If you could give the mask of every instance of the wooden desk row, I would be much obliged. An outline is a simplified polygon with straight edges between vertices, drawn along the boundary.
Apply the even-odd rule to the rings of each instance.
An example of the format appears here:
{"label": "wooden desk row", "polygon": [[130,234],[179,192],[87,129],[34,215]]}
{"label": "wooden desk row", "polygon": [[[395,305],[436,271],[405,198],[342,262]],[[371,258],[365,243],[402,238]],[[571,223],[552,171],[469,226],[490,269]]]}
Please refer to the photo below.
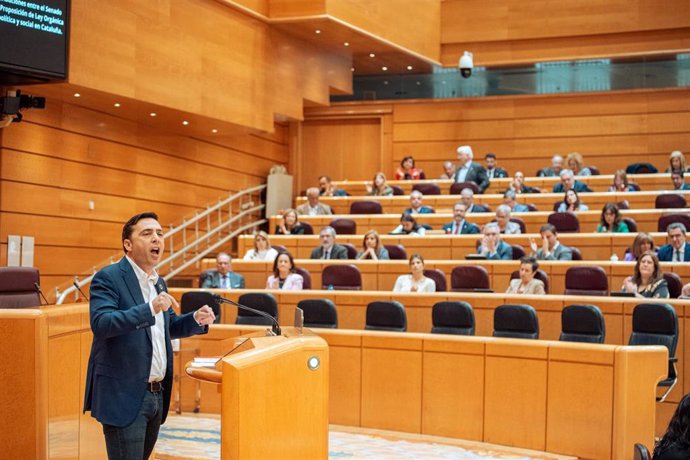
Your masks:
{"label": "wooden desk row", "polygon": [[[297,259],[294,265],[309,271],[313,289],[320,289],[322,285],[322,271],[327,266],[353,264],[359,269],[362,277],[362,289],[372,291],[391,291],[399,275],[410,273],[408,261],[399,260],[382,262],[367,260],[355,261],[341,260],[323,261],[325,260]],[[565,289],[565,274],[568,269],[575,266],[599,266],[606,272],[610,291],[619,291],[625,278],[633,274],[635,262],[588,261],[540,261],[539,266],[549,277],[550,294],[562,294]],[[451,273],[454,267],[465,265],[476,265],[484,267],[489,274],[491,289],[497,292],[505,292],[509,284],[511,273],[519,269],[520,261],[458,260],[426,260],[425,269],[438,269],[445,273],[448,289],[451,289]],[[245,288],[250,289],[265,289],[267,277],[272,274],[272,263],[237,260],[233,262],[233,271],[242,274],[245,278]],[[690,264],[669,263],[662,263],[662,271],[677,273],[685,281],[690,283]]]}
{"label": "wooden desk row", "polygon": [[[670,174],[664,173],[657,174],[634,174],[628,175],[628,180],[639,185],[642,191],[665,190],[672,184]],[[576,179],[586,184],[595,192],[606,192],[613,183],[613,174],[594,176],[577,176]],[[448,194],[453,181],[449,180],[442,180],[429,179],[420,181],[388,180],[388,184],[400,186],[408,196],[414,184],[419,183],[434,183],[439,185],[443,194]],[[333,181],[336,188],[343,189],[354,196],[361,196],[366,195],[366,183],[371,183],[371,179],[366,181]],[[525,182],[528,186],[539,188],[544,192],[550,192],[555,184],[561,182],[559,177],[526,177]],[[486,193],[503,193],[510,185],[513,178],[492,179]]]}
{"label": "wooden desk row", "polygon": [[[667,353],[664,347],[634,347],[420,334],[314,329],[329,344],[329,422],[333,424],[416,433],[540,450],[581,458],[632,459],[632,444],[636,442],[653,443],[655,408],[653,393],[657,380],[666,373]],[[196,354],[212,356],[225,351],[233,337],[247,331],[243,326],[214,326],[208,335],[184,339],[179,362],[186,362]],[[216,411],[219,406],[217,391],[212,385],[202,383],[200,395],[201,412]],[[183,377],[180,387],[183,406],[198,395],[195,382]]]}
{"label": "wooden desk row", "polygon": [[[630,209],[654,209],[656,197],[661,194],[668,193],[680,194],[690,201],[690,191],[669,192],[647,191],[639,192],[599,192],[580,194],[580,201],[587,205],[591,211],[601,211],[606,203],[628,201]],[[388,214],[401,213],[410,207],[409,196],[376,197],[356,196],[348,197],[324,197],[320,199],[321,202],[330,206],[335,214],[349,214],[352,203],[365,200],[371,200],[380,202],[384,212]],[[548,212],[553,211],[554,203],[563,201],[564,193],[542,193],[540,194],[521,194],[516,197],[519,203],[535,205],[539,211]],[[424,205],[433,207],[437,213],[452,213],[453,206],[460,201],[460,195],[449,195],[426,195],[423,200]],[[488,205],[494,213],[499,205],[503,203],[503,194],[485,194],[483,195],[475,195],[475,203]],[[296,197],[296,207],[306,202],[306,197]]]}
{"label": "wooden desk row", "polygon": [[[541,340],[558,340],[561,328],[561,311],[565,306],[577,303],[587,303],[597,305],[604,313],[606,325],[606,344],[626,345],[632,330],[632,310],[639,303],[638,299],[621,297],[527,296],[500,294],[454,293],[414,294],[396,294],[389,292],[348,291],[267,291],[274,294],[279,304],[279,319],[282,325],[291,325],[294,317],[294,309],[300,300],[308,298],[329,298],[337,305],[339,329],[364,330],[366,306],[369,302],[380,300],[397,300],[405,305],[408,323],[408,332],[428,333],[432,328],[431,310],[434,303],[444,300],[460,300],[469,302],[474,310],[477,336],[491,337],[493,329],[493,312],[498,305],[509,303],[524,303],[532,305],[538,312]],[[680,398],[690,390],[690,365],[684,361],[690,356],[690,343],[685,340],[690,322],[685,321],[690,312],[690,300],[668,300],[677,310],[679,323],[679,339],[677,352],[679,381],[665,403],[657,405],[657,435],[662,434]],[[222,305],[223,324],[234,323],[237,314],[231,306]],[[219,291],[226,298],[237,300],[243,291]],[[183,411],[193,410],[193,400],[182,399]],[[171,289],[172,295],[179,299],[186,289]],[[212,406],[205,407],[202,403],[202,410],[211,410]]]}
{"label": "wooden desk row", "polygon": [[[329,225],[331,221],[341,218],[355,221],[358,234],[362,235],[371,229],[377,230],[380,234],[386,234],[392,231],[400,224],[400,214],[383,214],[355,215],[347,214],[345,215],[308,216],[300,216],[300,220],[309,223],[313,228],[315,233],[318,233],[321,227]],[[653,232],[658,231],[658,220],[663,215],[687,211],[682,209],[651,209],[639,210],[629,209],[621,211],[623,216],[632,218],[637,222],[638,231]],[[539,233],[540,227],[548,221],[548,216],[553,212],[538,212],[515,213],[511,215],[523,220],[527,229],[527,233]],[[594,233],[600,222],[601,210],[596,211],[576,212],[580,226],[580,231],[584,233]],[[442,226],[453,221],[452,213],[437,213],[433,214],[420,214],[416,216],[418,223],[431,225],[435,230],[441,230]],[[483,225],[495,219],[495,213],[471,213],[465,215],[467,220],[478,225]],[[274,232],[280,216],[271,216],[270,221],[270,231]]]}
{"label": "wooden desk row", "polygon": [[[403,245],[409,258],[414,253],[420,253],[425,259],[446,260],[464,260],[467,254],[476,253],[476,244],[482,235],[453,235],[435,234],[422,237],[391,235],[384,234],[380,236],[383,245]],[[612,254],[616,254],[622,261],[627,248],[631,247],[636,234],[560,233],[559,238],[562,244],[579,248],[584,260],[609,260]],[[312,250],[320,245],[318,235],[289,236],[271,235],[270,239],[271,245],[282,245],[297,259],[309,259]],[[533,238],[540,245],[541,241],[539,234],[523,234],[519,235],[503,235],[502,240],[509,244],[520,245],[527,254],[531,252],[529,239]],[[363,247],[363,235],[338,235],[337,243],[349,243],[359,250]],[[253,248],[253,235],[241,235],[238,240],[238,254],[242,257],[248,250]],[[657,246],[667,244],[667,233],[651,233]],[[211,260],[210,266],[204,268],[215,268],[215,260]]]}

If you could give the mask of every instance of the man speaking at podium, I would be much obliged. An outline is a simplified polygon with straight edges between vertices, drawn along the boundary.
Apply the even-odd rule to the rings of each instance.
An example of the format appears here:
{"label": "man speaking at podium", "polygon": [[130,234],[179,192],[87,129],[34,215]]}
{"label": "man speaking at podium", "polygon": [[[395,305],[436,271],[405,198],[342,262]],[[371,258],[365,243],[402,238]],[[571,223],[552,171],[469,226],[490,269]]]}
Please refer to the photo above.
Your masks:
{"label": "man speaking at podium", "polygon": [[102,424],[109,459],[148,459],[156,442],[160,425],[165,421],[170,402],[173,373],[173,357],[171,339],[206,333],[215,317],[211,308],[205,305],[193,313],[177,316],[171,307],[178,303],[167,291],[165,283],[154,270],[164,251],[163,232],[156,213],[148,212],[135,215],[123,226],[122,243],[125,255],[120,261],[101,270],[94,276],[90,289],[90,322],[93,333],[93,342],[87,370],[84,411],[88,410]]}

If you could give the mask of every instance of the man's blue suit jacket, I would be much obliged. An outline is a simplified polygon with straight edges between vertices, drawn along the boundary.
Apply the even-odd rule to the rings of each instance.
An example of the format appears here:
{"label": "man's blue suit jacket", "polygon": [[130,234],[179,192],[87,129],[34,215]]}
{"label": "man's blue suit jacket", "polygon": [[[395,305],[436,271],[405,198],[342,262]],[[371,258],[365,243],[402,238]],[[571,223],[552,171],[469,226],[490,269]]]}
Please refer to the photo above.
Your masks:
{"label": "man's blue suit jacket", "polygon": [[[659,261],[667,261],[669,262],[673,260],[673,251],[674,253],[673,247],[669,244],[660,247],[657,254]],[[684,249],[684,262],[690,262],[690,248],[687,243]]]}
{"label": "man's blue suit jacket", "polygon": [[[144,301],[139,283],[131,264],[124,258],[118,262],[103,269],[94,276],[90,289],[90,321],[93,334],[93,341],[87,370],[84,411],[90,410],[93,417],[102,423],[122,427],[130,425],[139,412],[146,392],[152,361],[151,327],[156,323],[148,303]],[[179,316],[171,309],[164,313],[167,366],[163,386],[164,393],[163,422],[166,418],[170,402],[173,374],[173,355],[171,339],[206,333],[209,328],[197,325],[192,313]],[[157,290],[168,290],[162,278],[157,283]]]}

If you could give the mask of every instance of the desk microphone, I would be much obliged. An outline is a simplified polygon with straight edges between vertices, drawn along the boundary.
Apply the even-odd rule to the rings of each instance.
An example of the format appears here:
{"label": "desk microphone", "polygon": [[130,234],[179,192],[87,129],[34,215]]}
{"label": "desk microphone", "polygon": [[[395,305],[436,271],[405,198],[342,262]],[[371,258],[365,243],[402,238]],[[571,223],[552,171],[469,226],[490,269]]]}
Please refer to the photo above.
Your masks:
{"label": "desk microphone", "polygon": [[45,305],[48,305],[49,303],[42,292],[40,288],[40,286],[38,282],[35,282],[34,285],[36,292],[38,293],[45,303]]}
{"label": "desk microphone", "polygon": [[73,285],[84,298],[88,303],[90,300],[88,296],[83,292],[76,281],[75,282],[74,280]]}
{"label": "desk microphone", "polygon": [[276,319],[271,315],[265,312],[243,305],[231,300],[225,298],[214,293],[213,297],[216,302],[221,303],[230,304],[235,306],[239,308],[253,313],[260,316],[264,317],[268,319],[272,322],[271,329],[272,335],[279,336],[281,335],[281,329]]}

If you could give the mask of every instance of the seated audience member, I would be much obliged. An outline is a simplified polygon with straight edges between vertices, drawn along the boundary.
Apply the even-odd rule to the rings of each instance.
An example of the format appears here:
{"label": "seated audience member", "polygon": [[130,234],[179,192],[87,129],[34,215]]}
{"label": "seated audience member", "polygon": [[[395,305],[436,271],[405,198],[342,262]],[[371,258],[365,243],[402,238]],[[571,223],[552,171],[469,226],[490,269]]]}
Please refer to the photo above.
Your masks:
{"label": "seated audience member", "polygon": [[319,234],[321,242],[320,246],[312,250],[310,257],[312,259],[347,259],[348,257],[346,247],[336,244],[336,232],[334,228],[329,226],[326,226],[321,229]]}
{"label": "seated audience member", "polygon": [[423,194],[417,190],[413,190],[410,194],[410,208],[405,209],[404,213],[413,214],[429,214],[434,213],[434,209],[428,206],[425,206],[422,204],[423,200]]}
{"label": "seated audience member", "polygon": [[489,210],[486,206],[479,204],[474,204],[473,199],[474,192],[471,188],[466,188],[461,191],[461,201],[466,207],[468,213],[474,213],[489,212]]}
{"label": "seated audience member", "polygon": [[454,219],[453,222],[446,224],[442,227],[443,231],[447,234],[477,234],[481,231],[478,226],[465,220],[465,217],[467,209],[466,205],[462,202],[457,202],[453,208],[453,215]]}
{"label": "seated audience member", "polygon": [[681,295],[680,294],[679,298],[687,299],[690,298],[690,283],[686,283],[682,288]]}
{"label": "seated audience member", "polygon": [[669,262],[690,262],[690,244],[686,244],[686,228],[682,223],[677,222],[670,224],[667,228],[667,232],[670,243],[660,247],[658,251],[658,256],[660,261]]}
{"label": "seated audience member", "polygon": [[562,193],[570,189],[573,189],[579,193],[586,192],[593,192],[586,184],[574,179],[574,175],[572,171],[568,169],[561,170],[560,176],[561,182],[554,185],[553,189],[553,193]]}
{"label": "seated audience member", "polygon": [[481,194],[489,187],[489,181],[485,169],[480,164],[473,162],[473,153],[471,147],[467,145],[457,147],[457,151],[459,163],[456,169],[455,182],[474,182],[479,188]]}
{"label": "seated audience member", "polygon": [[671,178],[673,186],[673,190],[680,190],[678,191],[690,190],[690,184],[686,184],[684,178],[685,174],[681,171],[673,171],[671,174]]}
{"label": "seated audience member", "polygon": [[557,154],[552,157],[551,161],[553,166],[544,168],[538,171],[537,176],[540,177],[554,177],[559,176],[561,171],[563,168],[564,160],[562,156]]}
{"label": "seated audience member", "polygon": [[276,227],[275,233],[281,235],[303,235],[305,232],[305,227],[299,222],[297,212],[295,209],[288,209],[282,213],[282,218]]}
{"label": "seated audience member", "polygon": [[532,253],[539,260],[572,260],[573,254],[572,249],[564,245],[559,242],[555,226],[551,224],[544,224],[540,229],[540,233],[542,240],[541,248],[540,249],[533,238],[529,238]]}
{"label": "seated audience member", "polygon": [[500,233],[505,234],[521,234],[521,229],[519,224],[515,222],[510,221],[511,212],[509,206],[502,204],[497,207],[496,214],[496,220],[500,229]]}
{"label": "seated audience member", "polygon": [[529,212],[529,207],[524,204],[518,203],[516,199],[516,192],[511,189],[504,191],[503,198],[503,204],[509,207],[512,212]]}
{"label": "seated audience member", "polygon": [[319,202],[319,188],[313,187],[306,190],[307,203],[301,205],[296,208],[298,214],[303,215],[315,216],[318,215],[329,215],[333,214],[332,210],[329,206]]}
{"label": "seated audience member", "polygon": [[663,275],[658,258],[652,251],[642,253],[635,266],[633,275],[625,279],[622,288],[624,292],[634,293],[636,297],[655,298],[669,298],[668,284]]}
{"label": "seated audience member", "polygon": [[632,192],[636,191],[636,188],[628,182],[627,174],[624,170],[620,169],[615,172],[614,176],[613,183],[608,190],[608,192]]}
{"label": "seated audience member", "polygon": [[670,153],[669,160],[669,166],[665,172],[670,173],[676,171],[686,172],[690,172],[690,168],[687,168],[684,153],[678,150],[676,150]]}
{"label": "seated audience member", "polygon": [[654,448],[653,455],[653,460],[686,460],[690,458],[690,393],[684,395],[678,404],[670,421],[666,432]]}
{"label": "seated audience member", "polygon": [[649,233],[641,232],[637,234],[634,240],[631,248],[625,253],[623,261],[637,261],[640,255],[648,251],[655,251],[655,247],[653,238]]}
{"label": "seated audience member", "polygon": [[525,183],[525,178],[524,174],[520,171],[516,171],[510,186],[508,190],[513,190],[516,194],[527,193],[539,193],[542,191],[538,188],[527,186]]}
{"label": "seated audience member", "polygon": [[274,261],[272,274],[267,278],[266,289],[295,290],[303,290],[303,278],[301,274],[296,273],[293,257],[289,252],[280,252]]}
{"label": "seated audience member", "polygon": [[379,235],[376,230],[370,230],[364,235],[363,242],[363,249],[357,254],[356,259],[391,260],[388,251],[381,243]]}
{"label": "seated audience member", "polygon": [[392,196],[394,193],[392,188],[387,184],[386,175],[382,172],[378,172],[374,177],[372,185],[365,184],[367,191],[367,195],[372,196]]}
{"label": "seated audience member", "polygon": [[223,289],[243,289],[245,286],[245,281],[243,276],[232,271],[232,261],[230,257],[227,253],[222,252],[217,255],[217,269],[206,277],[200,287],[202,288]]}
{"label": "seated audience member", "polygon": [[347,192],[342,189],[337,189],[332,183],[332,179],[328,176],[320,176],[319,179],[319,192],[320,196],[348,196]]}
{"label": "seated audience member", "polygon": [[455,176],[456,170],[455,164],[453,162],[449,161],[445,161],[443,164],[444,173],[439,177],[439,179],[444,180],[453,180]]}
{"label": "seated audience member", "polygon": [[499,228],[497,223],[492,222],[485,225],[483,229],[483,236],[481,240],[481,244],[478,249],[478,253],[491,260],[512,260],[513,254],[513,250],[512,246],[502,241],[501,238]]}
{"label": "seated audience member", "polygon": [[597,228],[597,232],[602,233],[606,232],[613,233],[629,233],[629,229],[626,223],[622,221],[622,217],[619,208],[613,203],[606,203],[603,208],[599,224]]}
{"label": "seated audience member", "polygon": [[400,224],[389,234],[396,234],[418,236],[423,236],[426,232],[426,228],[418,223],[413,215],[406,212],[404,212],[400,219]]}
{"label": "seated audience member", "polygon": [[422,170],[415,168],[415,159],[411,156],[405,156],[401,161],[401,167],[396,170],[395,177],[396,180],[418,180],[421,178]]}
{"label": "seated audience member", "polygon": [[556,212],[568,212],[587,211],[590,209],[586,205],[580,202],[578,193],[574,189],[570,189],[565,192],[564,199],[559,205]]}
{"label": "seated audience member", "polygon": [[507,178],[508,176],[507,171],[504,169],[496,166],[497,161],[495,153],[487,153],[485,156],[486,170],[487,176],[490,180],[496,178]]}
{"label": "seated audience member", "polygon": [[520,259],[519,279],[512,279],[506,293],[515,294],[540,295],[545,295],[545,290],[543,282],[535,277],[537,271],[539,266],[535,257],[531,256],[525,256]]}
{"label": "seated audience member", "polygon": [[573,152],[568,155],[566,159],[566,163],[571,171],[573,171],[573,174],[577,176],[591,176],[592,174],[590,169],[584,166],[583,158],[581,154],[577,152]]}
{"label": "seated audience member", "polygon": [[400,275],[397,279],[392,292],[436,292],[436,287],[435,282],[431,279],[424,276],[424,261],[421,255],[417,254],[413,254],[409,260],[411,274]]}
{"label": "seated audience member", "polygon": [[248,251],[243,258],[245,260],[256,260],[273,261],[276,257],[278,253],[275,249],[271,247],[268,236],[264,231],[260,231],[255,234],[253,248]]}

